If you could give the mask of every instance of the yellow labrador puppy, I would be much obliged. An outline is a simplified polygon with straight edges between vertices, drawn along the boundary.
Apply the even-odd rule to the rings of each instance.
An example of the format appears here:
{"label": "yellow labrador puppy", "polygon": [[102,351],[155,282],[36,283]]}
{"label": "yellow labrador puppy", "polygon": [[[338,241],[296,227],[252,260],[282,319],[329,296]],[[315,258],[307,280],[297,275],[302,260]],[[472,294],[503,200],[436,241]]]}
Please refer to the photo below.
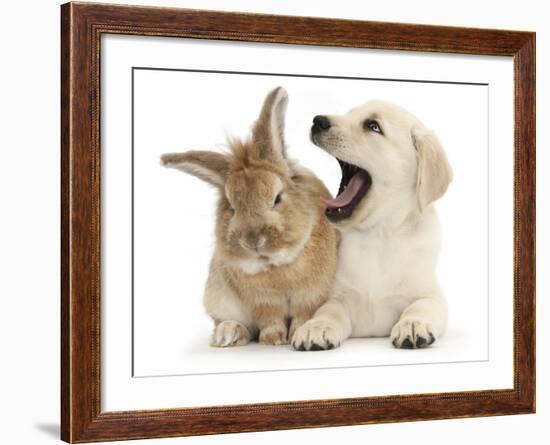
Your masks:
{"label": "yellow labrador puppy", "polygon": [[445,154],[435,134],[429,130],[411,113],[396,105],[380,101],[372,101],[343,115],[315,116],[311,130],[311,141],[338,159],[343,172],[338,197],[325,200],[326,216],[343,233],[339,251],[339,264],[331,297],[315,314],[313,318],[298,329],[291,342],[297,350],[318,350],[336,347],[349,337],[389,337],[395,348],[426,348],[443,334],[447,324],[447,305],[436,275],[436,266],[440,245],[440,230],[435,208],[431,204],[445,193],[452,178],[452,171]]}

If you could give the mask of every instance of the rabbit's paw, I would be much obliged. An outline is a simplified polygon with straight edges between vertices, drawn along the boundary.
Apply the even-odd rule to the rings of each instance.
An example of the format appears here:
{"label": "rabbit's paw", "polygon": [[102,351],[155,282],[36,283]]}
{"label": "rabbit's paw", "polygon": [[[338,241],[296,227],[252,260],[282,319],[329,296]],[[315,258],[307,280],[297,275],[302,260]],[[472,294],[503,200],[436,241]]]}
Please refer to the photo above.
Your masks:
{"label": "rabbit's paw", "polygon": [[210,340],[210,345],[216,347],[222,347],[239,346],[247,344],[250,340],[250,332],[245,326],[238,322],[228,320],[220,323],[216,326]]}
{"label": "rabbit's paw", "polygon": [[270,325],[260,331],[259,338],[259,343],[267,345],[279,345],[288,344],[287,331],[286,326],[276,325]]}

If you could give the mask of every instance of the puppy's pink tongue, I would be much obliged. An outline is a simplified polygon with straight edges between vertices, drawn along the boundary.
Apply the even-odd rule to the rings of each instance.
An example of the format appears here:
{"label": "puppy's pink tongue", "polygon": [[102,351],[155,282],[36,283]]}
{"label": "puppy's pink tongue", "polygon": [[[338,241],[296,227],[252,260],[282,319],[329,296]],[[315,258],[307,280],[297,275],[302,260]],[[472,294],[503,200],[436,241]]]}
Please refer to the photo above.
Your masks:
{"label": "puppy's pink tongue", "polygon": [[353,198],[365,184],[368,177],[366,171],[360,171],[352,177],[344,191],[334,199],[327,199],[322,197],[321,199],[327,208],[331,209],[335,209],[343,207],[347,205],[351,202]]}

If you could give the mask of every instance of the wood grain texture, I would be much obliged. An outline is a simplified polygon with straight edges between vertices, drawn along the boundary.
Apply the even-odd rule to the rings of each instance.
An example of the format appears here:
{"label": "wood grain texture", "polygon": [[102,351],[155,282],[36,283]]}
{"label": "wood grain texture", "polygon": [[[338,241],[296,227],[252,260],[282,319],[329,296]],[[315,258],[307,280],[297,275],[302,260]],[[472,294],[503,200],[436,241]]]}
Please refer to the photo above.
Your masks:
{"label": "wood grain texture", "polygon": [[[70,3],[61,6],[61,233],[61,437],[68,442],[82,442],[330,426],[432,419],[529,413],[535,411],[535,34],[523,32],[294,17],[82,3]],[[100,55],[100,38],[103,33],[166,36],[184,38],[215,39],[274,43],[513,56],[515,73],[515,181],[514,198],[514,389],[503,390],[330,400],[130,412],[101,412],[100,393],[100,153],[99,137],[100,89],[99,69]]]}

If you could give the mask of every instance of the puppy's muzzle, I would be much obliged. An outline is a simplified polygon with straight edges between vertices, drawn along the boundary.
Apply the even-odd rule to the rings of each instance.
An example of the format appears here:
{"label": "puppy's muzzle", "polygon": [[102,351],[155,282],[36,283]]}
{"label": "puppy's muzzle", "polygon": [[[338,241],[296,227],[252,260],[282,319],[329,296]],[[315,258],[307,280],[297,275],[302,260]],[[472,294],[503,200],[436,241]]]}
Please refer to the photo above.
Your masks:
{"label": "puppy's muzzle", "polygon": [[330,120],[325,116],[321,115],[318,115],[313,118],[313,125],[311,129],[312,134],[318,134],[329,129],[331,126]]}

